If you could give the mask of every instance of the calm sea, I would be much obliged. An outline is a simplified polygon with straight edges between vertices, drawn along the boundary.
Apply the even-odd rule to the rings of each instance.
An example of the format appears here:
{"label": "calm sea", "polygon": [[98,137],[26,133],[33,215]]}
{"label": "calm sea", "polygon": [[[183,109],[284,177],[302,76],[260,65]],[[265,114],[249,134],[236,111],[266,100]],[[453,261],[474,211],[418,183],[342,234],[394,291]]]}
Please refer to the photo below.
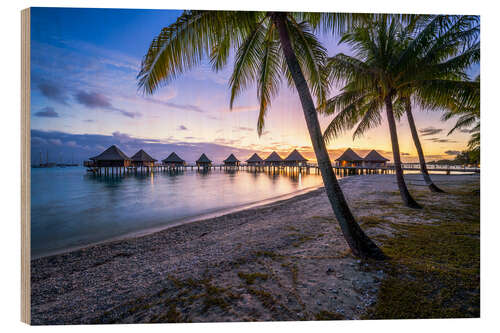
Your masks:
{"label": "calm sea", "polygon": [[179,173],[160,172],[146,175],[129,175],[118,178],[97,178],[87,174],[83,167],[56,168],[31,168],[31,253],[34,258],[132,234],[139,234],[196,219],[224,213],[231,210],[280,198],[322,185],[321,176],[314,174],[271,174],[264,172],[211,170],[208,174],[189,169]]}

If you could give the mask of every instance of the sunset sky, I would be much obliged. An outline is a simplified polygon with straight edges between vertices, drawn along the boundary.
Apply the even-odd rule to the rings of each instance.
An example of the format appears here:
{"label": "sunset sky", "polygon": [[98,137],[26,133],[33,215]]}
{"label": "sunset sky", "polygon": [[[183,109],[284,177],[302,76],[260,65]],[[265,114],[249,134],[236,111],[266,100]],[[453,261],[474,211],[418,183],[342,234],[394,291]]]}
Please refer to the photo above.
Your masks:
{"label": "sunset sky", "polygon": [[[237,99],[236,107],[230,112],[228,81],[232,68],[232,61],[221,73],[213,73],[207,64],[193,70],[151,96],[144,96],[137,88],[136,78],[142,57],[147,51],[149,44],[162,28],[173,22],[181,11],[33,8],[31,18],[31,101],[32,161],[38,164],[40,154],[49,151],[51,161],[64,161],[84,159],[99,153],[111,144],[116,144],[130,156],[143,147],[158,159],[163,159],[174,150],[190,163],[205,151],[214,161],[220,161],[231,152],[243,160],[258,151],[263,158],[274,149],[284,155],[296,147],[308,158],[314,159],[302,111],[297,94],[283,85],[277,98],[273,101],[267,117],[264,135],[259,138],[256,129],[258,106],[255,87],[249,89]],[[456,152],[465,149],[469,134],[458,131],[451,136],[446,135],[455,121],[440,122],[441,114],[416,109],[415,115],[427,160],[453,158]],[[363,138],[353,141],[350,131],[327,146],[334,158],[349,146],[362,154],[374,148],[392,160],[389,134],[384,118],[384,125],[367,133]],[[404,117],[398,125],[400,148],[404,161],[415,161],[416,154],[406,120]],[[345,45],[337,46],[337,39],[326,35],[319,37],[331,57],[339,52],[351,53]],[[479,65],[469,71],[472,78],[479,74]],[[320,117],[322,128],[326,127],[329,118]]]}

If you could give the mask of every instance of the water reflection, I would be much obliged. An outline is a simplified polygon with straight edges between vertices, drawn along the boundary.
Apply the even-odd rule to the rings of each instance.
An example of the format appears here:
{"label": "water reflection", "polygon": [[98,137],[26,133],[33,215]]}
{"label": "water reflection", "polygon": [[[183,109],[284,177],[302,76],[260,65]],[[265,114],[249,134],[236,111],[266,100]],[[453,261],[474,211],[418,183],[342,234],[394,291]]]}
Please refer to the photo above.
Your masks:
{"label": "water reflection", "polygon": [[320,185],[321,179],[320,175],[282,170],[261,171],[228,169],[172,170],[157,172],[129,173],[111,176],[94,176],[86,174],[83,168],[55,168],[51,169],[32,169],[31,189],[32,205],[32,255],[38,256],[71,247],[80,246],[147,229],[165,226],[180,220],[273,198],[302,189]]}

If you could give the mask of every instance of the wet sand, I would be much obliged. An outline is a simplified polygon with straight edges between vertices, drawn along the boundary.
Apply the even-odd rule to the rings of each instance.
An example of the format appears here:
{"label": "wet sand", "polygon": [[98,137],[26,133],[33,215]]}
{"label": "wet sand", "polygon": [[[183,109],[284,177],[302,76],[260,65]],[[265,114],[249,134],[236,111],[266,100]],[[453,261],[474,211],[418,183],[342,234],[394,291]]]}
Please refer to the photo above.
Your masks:
{"label": "wet sand", "polygon": [[[367,269],[368,265],[352,256],[337,224],[324,190],[321,188],[289,199],[213,218],[178,226],[144,236],[100,244],[71,252],[33,260],[31,265],[32,285],[32,324],[124,323],[143,322],[188,322],[340,319],[358,319],[376,299],[379,284],[385,273],[381,270]],[[355,215],[363,226],[363,217],[386,214],[377,209],[376,200],[392,201],[396,206],[400,201],[394,175],[350,176],[339,181]],[[433,175],[436,184],[446,190],[465,184],[479,184],[479,175]],[[423,214],[398,209],[399,215],[388,214],[387,219],[390,223],[434,223]],[[363,229],[377,241],[377,235],[391,235],[390,225],[367,227]],[[406,175],[407,181],[412,192],[425,191],[420,175]],[[442,195],[436,199],[450,204],[450,196]]]}

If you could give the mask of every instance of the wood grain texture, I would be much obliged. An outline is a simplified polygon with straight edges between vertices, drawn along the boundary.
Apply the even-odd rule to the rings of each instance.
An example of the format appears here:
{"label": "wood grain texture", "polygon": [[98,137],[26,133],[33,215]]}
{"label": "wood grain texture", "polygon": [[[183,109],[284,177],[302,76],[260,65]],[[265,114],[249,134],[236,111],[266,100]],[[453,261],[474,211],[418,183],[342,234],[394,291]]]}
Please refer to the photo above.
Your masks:
{"label": "wood grain texture", "polygon": [[31,322],[30,299],[31,294],[30,287],[30,186],[30,103],[30,8],[21,11],[21,111],[21,321],[28,324]]}

